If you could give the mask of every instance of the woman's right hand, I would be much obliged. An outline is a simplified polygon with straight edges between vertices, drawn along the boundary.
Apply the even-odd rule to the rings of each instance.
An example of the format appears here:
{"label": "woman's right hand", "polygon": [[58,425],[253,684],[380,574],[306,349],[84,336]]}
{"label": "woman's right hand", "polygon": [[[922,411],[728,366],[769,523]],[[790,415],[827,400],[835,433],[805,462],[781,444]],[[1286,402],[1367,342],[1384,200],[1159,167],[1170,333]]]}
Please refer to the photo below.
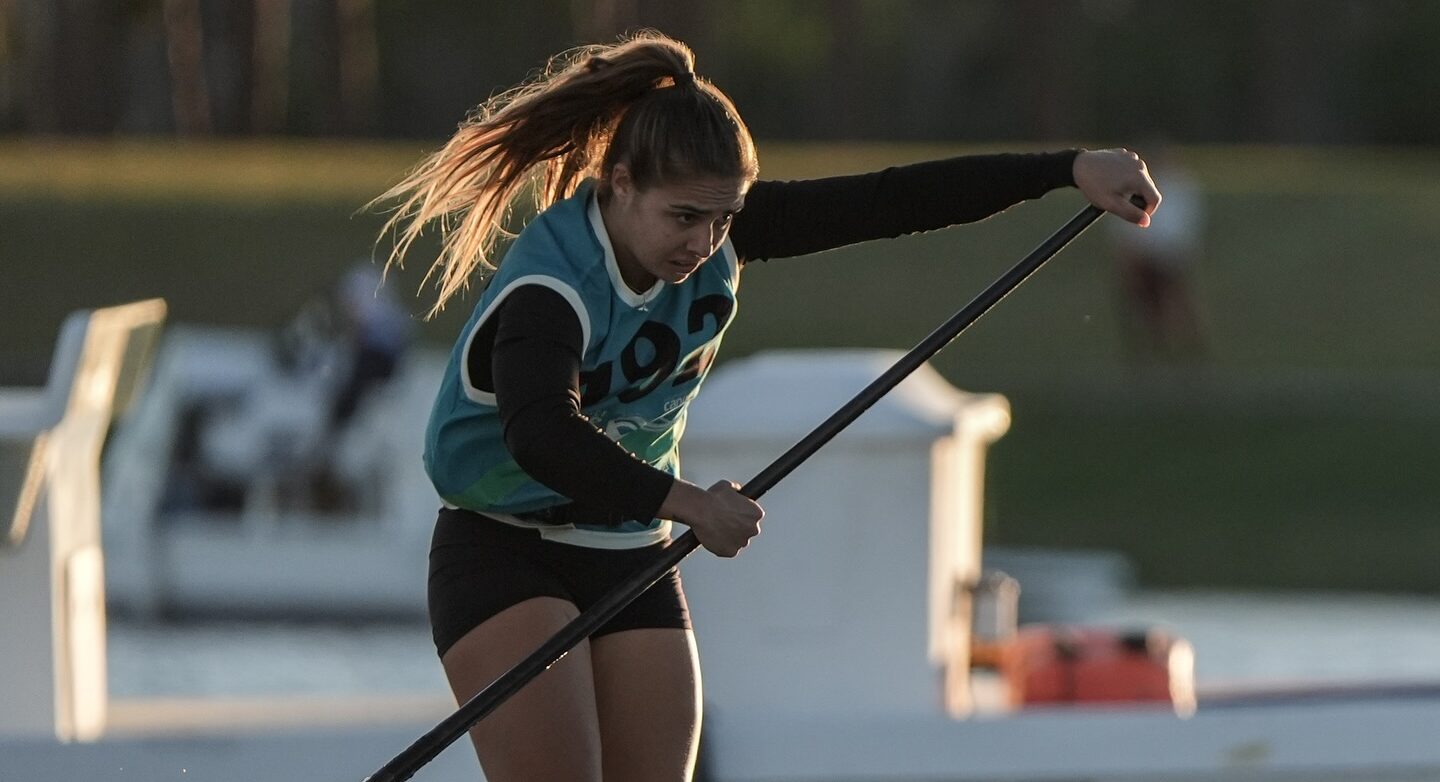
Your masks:
{"label": "woman's right hand", "polygon": [[[1152,179],[1145,163],[1137,154],[1126,149],[1106,149],[1102,150],[1082,150],[1076,157],[1071,168],[1076,185],[1091,203],[1126,220],[1144,227],[1149,227],[1151,214],[1160,203],[1161,196]],[[1146,206],[1137,207],[1131,200],[1131,196],[1139,196]]]}
{"label": "woman's right hand", "polygon": [[689,526],[706,549],[721,557],[733,557],[759,533],[764,511],[757,503],[740,493],[740,485],[730,481],[719,481],[707,490],[677,478],[661,509],[661,515]]}

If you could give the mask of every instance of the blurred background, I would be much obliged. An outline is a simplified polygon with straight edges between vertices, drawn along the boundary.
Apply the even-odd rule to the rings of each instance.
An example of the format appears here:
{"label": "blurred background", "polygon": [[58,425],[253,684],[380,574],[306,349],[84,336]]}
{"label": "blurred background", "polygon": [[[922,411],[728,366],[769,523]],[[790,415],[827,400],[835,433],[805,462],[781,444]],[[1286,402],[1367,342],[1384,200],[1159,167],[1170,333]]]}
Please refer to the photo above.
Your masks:
{"label": "blurred background", "polygon": [[[732,96],[759,142],[763,179],[853,173],[947,154],[1125,146],[1143,153],[1168,200],[1150,237],[1104,221],[932,362],[958,388],[1007,396],[1015,423],[990,449],[984,513],[986,545],[1115,552],[1142,588],[1407,595],[1422,607],[1440,590],[1440,482],[1433,478],[1440,431],[1440,313],[1433,301],[1440,282],[1440,4],[1421,0],[879,0],[675,2],[658,0],[0,0],[0,387],[43,384],[58,325],[69,311],[159,295],[169,302],[169,321],[201,354],[217,332],[269,355],[274,378],[314,372],[338,384],[339,368],[308,351],[354,338],[343,291],[373,265],[383,213],[365,205],[439,144],[474,105],[540,69],[551,53],[651,26],[695,48],[698,71]],[[1083,205],[1074,191],[1055,193],[978,225],[770,263],[751,271],[720,365],[769,348],[847,346],[908,349]],[[391,359],[411,368],[450,346],[475,293],[426,322],[435,290],[422,285],[427,247],[383,286]],[[206,446],[196,427],[242,423],[233,399],[218,412],[194,407],[171,448],[163,508],[244,506],[242,478],[196,474]],[[343,514],[344,481],[366,472],[322,469],[306,481],[310,510]],[[168,687],[161,670],[119,661],[116,683],[144,693]],[[136,661],[177,645],[123,632]]]}

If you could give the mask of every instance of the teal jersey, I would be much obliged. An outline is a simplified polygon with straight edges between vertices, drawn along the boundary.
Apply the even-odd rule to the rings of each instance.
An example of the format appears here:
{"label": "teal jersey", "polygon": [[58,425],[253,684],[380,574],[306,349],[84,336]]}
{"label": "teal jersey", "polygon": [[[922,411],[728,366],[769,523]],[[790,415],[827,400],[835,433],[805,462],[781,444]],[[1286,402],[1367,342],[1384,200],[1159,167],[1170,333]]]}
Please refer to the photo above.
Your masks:
{"label": "teal jersey", "polygon": [[736,309],[739,264],[729,240],[684,282],[674,285],[658,281],[646,292],[634,293],[622,280],[591,183],[587,181],[569,198],[554,204],[522,230],[488,283],[452,351],[426,430],[425,467],[441,498],[449,505],[490,515],[508,523],[539,527],[547,538],[594,547],[623,548],[646,545],[669,537],[669,521],[628,521],[620,525],[544,525],[526,522],[513,515],[566,503],[570,500],[529,477],[514,461],[504,443],[494,393],[472,384],[467,362],[477,339],[494,338],[488,321],[508,295],[524,285],[542,285],[559,293],[574,309],[582,329],[581,412],[604,433],[640,459],[673,475],[679,475],[678,445],[684,430],[688,405],[698,391]]}

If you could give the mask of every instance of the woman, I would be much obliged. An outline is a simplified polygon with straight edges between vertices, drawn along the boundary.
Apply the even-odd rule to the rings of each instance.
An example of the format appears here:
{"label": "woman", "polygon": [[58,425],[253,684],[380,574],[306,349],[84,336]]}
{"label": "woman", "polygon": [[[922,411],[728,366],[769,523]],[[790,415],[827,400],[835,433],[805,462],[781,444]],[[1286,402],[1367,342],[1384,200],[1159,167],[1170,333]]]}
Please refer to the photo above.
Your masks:
{"label": "woman", "polygon": [[[750,261],[799,255],[842,245],[977,220],[1058,187],[1076,185],[1097,205],[1143,226],[1160,199],[1141,161],[1124,150],[968,157],[891,169],[871,175],[788,183],[760,182],[753,142],[729,99],[693,73],[694,56],[682,43],[647,33],[616,45],[584,48],[558,58],[544,76],[486,103],[443,147],[382,198],[401,201],[388,227],[399,232],[390,262],[398,264],[425,225],[438,221],[443,231],[438,309],[489,259],[509,205],[534,175],[540,214],[519,234],[490,278],[455,347],[427,429],[426,468],[444,500],[431,551],[430,612],[438,653],[457,699],[465,701],[540,645],[665,545],[672,521],[688,525],[711,553],[733,557],[758,532],[763,510],[728,481],[704,489],[679,478],[677,447],[689,402],[697,392],[732,316],[741,268]],[[700,681],[695,646],[678,574],[673,572],[476,727],[471,735],[488,780],[685,780],[693,773],[700,722]],[[1127,202],[1132,193],[1145,199],[1144,211]]]}

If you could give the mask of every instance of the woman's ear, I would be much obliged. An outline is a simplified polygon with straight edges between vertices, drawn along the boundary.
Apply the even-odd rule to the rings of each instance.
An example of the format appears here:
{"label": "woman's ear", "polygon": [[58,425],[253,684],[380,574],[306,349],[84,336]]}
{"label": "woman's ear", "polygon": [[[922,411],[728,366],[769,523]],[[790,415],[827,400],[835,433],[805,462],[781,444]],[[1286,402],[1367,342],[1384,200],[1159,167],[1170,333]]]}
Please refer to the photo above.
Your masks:
{"label": "woman's ear", "polygon": [[636,189],[634,180],[626,164],[622,163],[617,163],[612,166],[608,186],[612,195],[625,201],[629,201],[634,197]]}

